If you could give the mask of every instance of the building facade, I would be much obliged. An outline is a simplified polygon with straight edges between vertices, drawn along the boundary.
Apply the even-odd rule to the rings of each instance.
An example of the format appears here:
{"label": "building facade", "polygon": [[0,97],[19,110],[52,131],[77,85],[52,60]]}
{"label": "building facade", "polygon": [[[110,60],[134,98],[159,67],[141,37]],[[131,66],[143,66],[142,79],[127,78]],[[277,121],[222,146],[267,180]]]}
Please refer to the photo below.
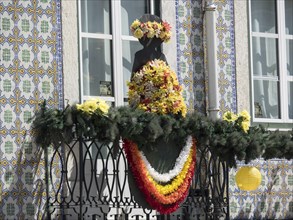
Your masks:
{"label": "building facade", "polygon": [[[62,108],[68,103],[80,102],[91,97],[99,96],[114,106],[121,106],[127,104],[127,88],[126,83],[130,78],[134,55],[141,47],[139,43],[131,34],[129,28],[133,20],[145,13],[157,14],[172,25],[172,41],[164,45],[162,49],[170,65],[176,72],[184,91],[184,96],[189,112],[198,111],[207,115],[208,107],[208,77],[207,62],[216,62],[216,70],[218,77],[218,92],[220,115],[229,110],[235,112],[247,110],[252,114],[252,124],[262,124],[271,129],[292,130],[293,118],[293,20],[292,16],[293,4],[292,0],[278,0],[262,1],[218,0],[212,1],[190,0],[133,1],[119,0],[111,1],[9,0],[0,2],[0,132],[1,136],[0,143],[0,219],[42,219],[45,196],[43,151],[31,142],[30,133],[30,121],[42,100],[46,99],[49,107]],[[263,161],[259,159],[251,162],[261,170],[263,178],[262,186],[256,191],[250,193],[239,191],[234,180],[236,169],[230,170],[230,217],[235,219],[246,218],[271,218],[288,219],[293,216],[293,161],[281,160]],[[216,61],[207,60],[207,30],[205,5],[212,2],[216,5],[215,17],[216,35]]]}

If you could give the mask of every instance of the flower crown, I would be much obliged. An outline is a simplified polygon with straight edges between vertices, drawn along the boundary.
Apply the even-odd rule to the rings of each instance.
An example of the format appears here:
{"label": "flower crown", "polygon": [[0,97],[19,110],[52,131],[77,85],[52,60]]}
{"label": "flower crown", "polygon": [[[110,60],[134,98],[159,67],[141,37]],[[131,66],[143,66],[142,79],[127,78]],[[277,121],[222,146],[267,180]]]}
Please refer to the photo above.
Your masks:
{"label": "flower crown", "polygon": [[170,40],[171,36],[171,27],[169,23],[165,22],[159,23],[155,21],[140,22],[137,18],[133,23],[132,23],[130,28],[132,32],[134,37],[140,39],[143,37],[152,38],[157,37],[155,38],[160,38],[163,42],[167,42]]}

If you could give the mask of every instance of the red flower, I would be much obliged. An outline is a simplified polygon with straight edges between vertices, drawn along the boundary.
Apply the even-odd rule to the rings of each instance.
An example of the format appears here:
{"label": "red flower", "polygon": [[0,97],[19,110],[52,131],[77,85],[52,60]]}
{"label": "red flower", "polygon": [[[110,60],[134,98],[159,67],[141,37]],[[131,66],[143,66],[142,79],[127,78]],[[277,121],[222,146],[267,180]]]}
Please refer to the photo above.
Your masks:
{"label": "red flower", "polygon": [[171,27],[169,23],[167,22],[162,22],[162,24],[164,27],[166,31],[170,31],[171,29]]}

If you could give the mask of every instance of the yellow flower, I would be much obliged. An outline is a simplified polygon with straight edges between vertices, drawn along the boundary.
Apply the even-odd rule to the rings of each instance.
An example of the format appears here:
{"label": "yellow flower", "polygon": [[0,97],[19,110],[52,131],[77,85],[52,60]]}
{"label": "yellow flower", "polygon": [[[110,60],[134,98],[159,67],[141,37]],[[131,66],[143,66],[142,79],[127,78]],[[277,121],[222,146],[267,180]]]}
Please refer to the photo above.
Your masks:
{"label": "yellow flower", "polygon": [[171,30],[170,32],[171,27],[170,26],[167,22],[159,23],[155,21],[153,22],[149,21],[145,23],[141,23],[140,21],[136,19],[131,25],[130,28],[134,36],[135,37],[139,39],[143,37],[145,34],[148,38],[152,38],[156,37],[159,38],[163,41],[166,42],[170,40],[171,34]]}
{"label": "yellow flower", "polygon": [[109,106],[105,101],[100,99],[98,102],[98,108],[103,112],[101,113],[107,114],[110,107]]}
{"label": "yellow flower", "polygon": [[249,122],[242,122],[241,125],[241,127],[246,134],[249,129]]}
{"label": "yellow flower", "polygon": [[76,104],[76,106],[77,110],[81,110],[82,112],[83,108],[83,105],[81,104]]}
{"label": "yellow flower", "polygon": [[97,101],[93,100],[89,100],[85,102],[84,101],[82,108],[83,111],[89,113],[87,114],[92,114],[98,107]]}
{"label": "yellow flower", "polygon": [[227,121],[228,122],[235,122],[233,121],[237,120],[237,114],[236,116],[233,112],[229,111],[226,111],[228,112],[225,112],[223,116],[223,120]]}
{"label": "yellow flower", "polygon": [[171,38],[171,34],[170,33],[166,33],[163,39],[163,40],[166,44]]}
{"label": "yellow flower", "polygon": [[250,118],[251,118],[249,114],[246,110],[244,110],[238,114],[240,115],[238,116],[242,116],[243,117],[243,121],[246,122],[250,122]]}
{"label": "yellow flower", "polygon": [[144,34],[142,30],[140,29],[136,29],[133,34],[135,35],[133,36],[139,39],[142,38]]}
{"label": "yellow flower", "polygon": [[152,38],[156,35],[155,34],[154,28],[153,30],[152,28],[148,30],[147,36],[148,38]]}
{"label": "yellow flower", "polygon": [[164,39],[166,35],[166,32],[162,31],[162,33],[161,31],[159,37],[162,39]]}
{"label": "yellow flower", "polygon": [[[130,105],[135,106],[146,111],[154,112],[162,114],[180,114],[185,117],[187,110],[183,98],[181,94],[182,89],[178,81],[175,73],[164,61],[160,60],[153,60],[144,65],[140,71],[135,73],[131,83],[128,84],[129,88],[129,93],[128,91]],[[152,89],[148,89],[150,87],[145,85],[151,85]],[[139,98],[134,94],[140,94]],[[142,75],[144,77],[139,77]]]}
{"label": "yellow flower", "polygon": [[131,25],[131,28],[134,29],[138,28],[140,26],[140,22],[137,18]]}
{"label": "yellow flower", "polygon": [[96,99],[88,100],[86,101],[82,104],[76,104],[77,111],[78,110],[82,111],[90,115],[92,115],[95,111],[99,109],[103,114],[106,114],[108,112],[109,108],[109,105],[103,100],[98,98]]}

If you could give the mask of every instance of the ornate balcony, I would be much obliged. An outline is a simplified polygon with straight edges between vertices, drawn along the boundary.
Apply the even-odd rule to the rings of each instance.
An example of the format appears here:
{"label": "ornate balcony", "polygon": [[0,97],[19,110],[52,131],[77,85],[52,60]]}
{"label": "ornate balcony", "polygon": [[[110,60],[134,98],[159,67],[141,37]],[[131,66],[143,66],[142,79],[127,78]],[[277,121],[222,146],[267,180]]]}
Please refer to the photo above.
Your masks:
{"label": "ornate balcony", "polygon": [[189,192],[187,199],[181,204],[181,208],[176,212],[168,215],[161,215],[155,211],[140,207],[131,192],[130,187],[135,187],[133,182],[129,182],[129,173],[128,164],[123,150],[121,145],[116,145],[101,143],[97,140],[80,138],[74,140],[70,143],[63,143],[62,146],[56,147],[49,153],[45,150],[46,165],[47,199],[47,217],[53,219],[59,218],[64,219],[229,219],[228,186],[228,168],[225,163],[220,161],[218,157],[210,153],[208,146],[201,148],[197,148],[197,158],[196,169]]}

